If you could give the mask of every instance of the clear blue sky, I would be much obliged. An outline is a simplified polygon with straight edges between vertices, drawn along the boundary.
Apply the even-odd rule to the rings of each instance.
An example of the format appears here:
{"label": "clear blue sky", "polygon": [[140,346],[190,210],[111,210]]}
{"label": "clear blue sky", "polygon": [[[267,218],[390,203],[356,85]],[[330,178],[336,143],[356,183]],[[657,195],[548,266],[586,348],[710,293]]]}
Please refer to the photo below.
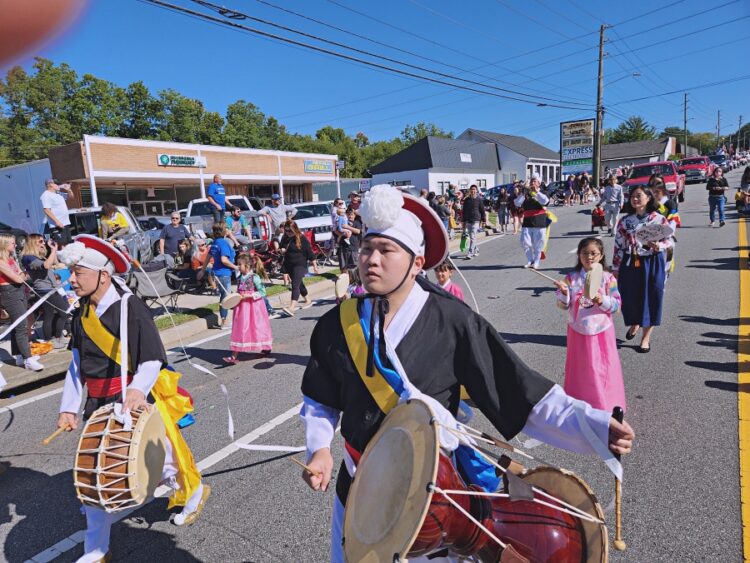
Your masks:
{"label": "clear blue sky", "polygon": [[[267,114],[275,116],[293,132],[311,133],[327,123],[353,134],[362,131],[372,140],[392,138],[408,123],[427,120],[458,134],[469,127],[525,136],[558,150],[559,121],[592,116],[596,90],[598,27],[601,22],[615,25],[607,31],[604,105],[614,111],[605,118],[605,127],[615,126],[621,119],[616,116],[641,115],[658,128],[682,125],[682,93],[625,103],[629,100],[750,74],[750,3],[746,0],[635,0],[623,1],[555,0],[380,0],[374,3],[351,0],[268,0],[275,4],[404,51],[399,51],[283,12],[253,0],[224,0],[224,6],[295,29],[472,81],[469,87],[504,88],[575,103],[579,110],[541,107],[405,78],[171,12],[133,0],[91,1],[86,13],[60,40],[38,53],[57,62],[67,62],[81,74],[89,72],[123,86],[142,79],[153,92],[169,87],[203,101],[208,109],[223,113],[228,104],[240,98],[253,102]],[[722,134],[736,129],[739,115],[750,121],[750,80],[689,91],[689,129],[715,131],[717,110],[721,110]],[[220,16],[188,0],[170,0],[180,6]],[[294,35],[246,20],[244,25],[289,36]],[[354,13],[341,6],[351,7],[367,16]]]}

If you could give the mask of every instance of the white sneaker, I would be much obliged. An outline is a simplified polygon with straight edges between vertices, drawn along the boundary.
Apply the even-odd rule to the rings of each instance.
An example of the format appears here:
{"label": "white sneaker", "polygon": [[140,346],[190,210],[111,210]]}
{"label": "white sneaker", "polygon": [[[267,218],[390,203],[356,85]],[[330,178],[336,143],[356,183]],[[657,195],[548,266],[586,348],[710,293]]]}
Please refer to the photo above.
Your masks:
{"label": "white sneaker", "polygon": [[714,226],[715,228],[715,221],[711,221],[709,224],[709,226],[713,228]]}
{"label": "white sneaker", "polygon": [[539,269],[540,265],[540,262],[535,262],[532,267],[534,269]]}
{"label": "white sneaker", "polygon": [[24,365],[24,361],[25,361],[22,355],[17,355],[13,358],[15,359],[15,363],[17,367],[23,367]]}
{"label": "white sneaker", "polygon": [[53,348],[57,350],[66,348],[67,346],[67,342],[64,338],[60,337],[58,338],[53,338],[51,341],[53,345]]}
{"label": "white sneaker", "polygon": [[282,316],[281,314],[277,312],[272,312],[274,313],[269,314],[269,319],[272,320],[281,318]]}
{"label": "white sneaker", "polygon": [[24,368],[28,370],[35,371],[40,371],[44,369],[44,367],[38,360],[38,356],[32,356],[24,361]]}
{"label": "white sneaker", "polygon": [[532,262],[528,262],[528,263],[524,265],[525,270],[526,269],[531,268],[533,264]]}

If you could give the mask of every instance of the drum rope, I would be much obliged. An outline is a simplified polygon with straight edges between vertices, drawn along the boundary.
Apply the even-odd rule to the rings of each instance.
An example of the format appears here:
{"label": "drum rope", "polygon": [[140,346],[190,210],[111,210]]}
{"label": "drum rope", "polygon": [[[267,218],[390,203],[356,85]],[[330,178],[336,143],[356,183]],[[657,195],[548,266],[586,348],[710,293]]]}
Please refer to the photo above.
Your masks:
{"label": "drum rope", "polygon": [[474,308],[475,312],[479,314],[480,312],[476,298],[470,284],[461,271],[457,266],[452,258],[448,255],[447,259],[452,265],[464,282],[465,285],[469,292],[471,297],[474,304]]}
{"label": "drum rope", "polygon": [[[554,496],[539,488],[532,486],[532,490],[537,493],[563,506],[558,506],[552,505],[540,499],[534,498],[534,502],[550,507],[569,514],[580,519],[599,524],[605,524],[601,520],[592,516],[586,512]],[[487,454],[473,444],[467,441],[467,445],[475,451],[489,463],[498,469],[504,474],[509,471],[499,464]],[[460,432],[439,423],[436,424],[443,427],[448,431],[457,435],[461,440]],[[567,509],[574,512],[570,512]]]}
{"label": "drum rope", "polygon": [[485,526],[467,511],[457,502],[448,495],[446,491],[434,485],[431,489],[435,492],[439,493],[450,503],[493,540],[504,549],[509,545],[505,543],[498,538]]}

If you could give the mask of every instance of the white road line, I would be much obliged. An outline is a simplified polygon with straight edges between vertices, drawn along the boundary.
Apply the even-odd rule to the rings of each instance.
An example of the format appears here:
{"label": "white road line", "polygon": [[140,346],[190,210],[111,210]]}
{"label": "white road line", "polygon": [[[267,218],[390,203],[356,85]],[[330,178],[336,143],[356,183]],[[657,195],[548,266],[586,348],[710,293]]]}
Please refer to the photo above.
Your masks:
{"label": "white road line", "polygon": [[[198,469],[202,472],[221,461],[240,449],[241,445],[246,445],[256,440],[298,414],[302,404],[301,402],[283,413],[202,460],[197,465]],[[84,540],[84,531],[78,531],[34,556],[25,563],[46,563],[81,544]],[[122,520],[151,502],[151,500],[131,510],[124,511],[117,515],[115,522]],[[170,491],[169,487],[162,486],[157,489],[154,498],[160,498],[168,495]],[[278,451],[267,446],[270,451]]]}
{"label": "white road line", "polygon": [[62,393],[63,389],[61,388],[49,391],[36,396],[25,399],[19,401],[4,407],[0,407],[0,414],[14,410],[22,406],[33,403],[40,400]]}

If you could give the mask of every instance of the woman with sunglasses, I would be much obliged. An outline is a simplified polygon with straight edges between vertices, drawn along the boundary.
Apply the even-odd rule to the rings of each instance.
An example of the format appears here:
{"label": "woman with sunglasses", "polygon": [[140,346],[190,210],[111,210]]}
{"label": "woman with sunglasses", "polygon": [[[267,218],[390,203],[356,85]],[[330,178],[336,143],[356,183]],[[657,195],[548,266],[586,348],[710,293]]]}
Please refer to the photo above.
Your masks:
{"label": "woman with sunglasses", "polygon": [[282,226],[283,234],[280,245],[283,258],[283,265],[284,271],[291,276],[291,305],[282,309],[288,316],[293,316],[298,304],[298,300],[300,296],[304,297],[303,309],[311,307],[313,303],[308,295],[308,291],[304,283],[304,278],[308,271],[308,263],[314,259],[314,255],[309,240],[302,234],[294,221],[288,220]]}

